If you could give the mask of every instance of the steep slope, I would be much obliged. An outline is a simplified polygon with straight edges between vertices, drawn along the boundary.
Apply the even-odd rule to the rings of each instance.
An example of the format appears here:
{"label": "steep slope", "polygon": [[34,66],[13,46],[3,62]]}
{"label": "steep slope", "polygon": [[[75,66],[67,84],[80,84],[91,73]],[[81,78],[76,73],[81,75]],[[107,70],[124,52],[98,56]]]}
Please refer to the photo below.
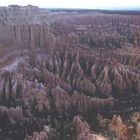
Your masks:
{"label": "steep slope", "polygon": [[[140,50],[139,46],[140,40],[139,31],[140,19],[138,15],[109,15],[101,13],[68,13],[66,12],[52,13],[34,6],[20,7],[16,5],[6,7],[1,7],[0,12],[0,78],[0,139],[9,140],[42,140],[46,139],[51,140],[79,140],[83,139],[96,140],[101,140],[117,138],[123,140],[129,140],[139,137],[139,127],[140,91]],[[105,136],[100,136],[100,133]]]}

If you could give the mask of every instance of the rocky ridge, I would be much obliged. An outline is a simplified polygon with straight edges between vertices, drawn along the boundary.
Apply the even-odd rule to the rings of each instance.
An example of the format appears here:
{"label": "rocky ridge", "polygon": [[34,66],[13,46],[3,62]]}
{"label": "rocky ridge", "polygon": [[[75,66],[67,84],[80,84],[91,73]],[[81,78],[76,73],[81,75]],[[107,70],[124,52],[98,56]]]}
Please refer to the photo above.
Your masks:
{"label": "rocky ridge", "polygon": [[20,139],[31,140],[41,140],[45,139],[54,140],[82,140],[80,139],[99,140],[112,139],[117,138],[123,140],[130,140],[134,138],[139,139],[140,134],[139,130],[140,88],[140,71],[139,26],[140,21],[139,16],[121,15],[110,15],[98,13],[97,14],[89,13],[51,13],[34,6],[20,7],[16,5],[10,5],[12,6],[0,8],[0,20],[2,21],[0,27],[0,52],[1,56],[0,65],[0,124],[0,139],[9,140],[7,139],[16,140]]}

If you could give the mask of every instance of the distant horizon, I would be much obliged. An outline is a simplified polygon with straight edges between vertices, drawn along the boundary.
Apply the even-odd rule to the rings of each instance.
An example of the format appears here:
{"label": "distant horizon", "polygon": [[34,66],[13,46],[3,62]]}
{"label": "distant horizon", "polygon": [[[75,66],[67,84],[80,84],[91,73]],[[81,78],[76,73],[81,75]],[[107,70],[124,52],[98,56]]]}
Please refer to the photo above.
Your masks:
{"label": "distant horizon", "polygon": [[58,0],[60,1],[54,0],[46,0],[48,1],[40,0],[1,0],[0,5],[0,7],[12,5],[16,5],[23,6],[32,5],[37,6],[41,8],[52,9],[88,9],[95,10],[93,9],[102,10],[140,10],[140,1],[138,0],[97,0],[99,1],[92,0],[92,3],[91,0],[84,0],[80,1],[76,0]]}
{"label": "distant horizon", "polygon": [[[82,10],[121,10],[119,11],[123,10],[121,11],[125,10],[123,11],[132,10],[140,10],[140,7],[133,7],[121,8],[117,7],[111,8],[97,8],[99,9],[93,8],[71,8],[57,7],[45,7],[47,8],[43,7],[39,7],[39,8],[48,9],[67,9],[72,10],[70,9],[79,10],[77,9]],[[37,5],[32,5],[35,6]],[[27,6],[28,6],[28,5],[27,4]]]}
{"label": "distant horizon", "polygon": [[83,7],[85,8],[79,7],[81,8],[71,7],[41,7],[37,5],[30,4],[24,5],[12,4],[8,4],[10,5],[0,5],[0,7],[7,7],[13,5],[24,6],[22,7],[26,6],[25,7],[29,5],[36,6],[42,9],[59,9],[66,10],[64,9],[72,10],[70,9],[77,10],[105,10],[116,11],[120,11],[118,10],[123,11],[128,11],[126,10],[130,11],[128,10],[132,11],[130,10],[135,11],[140,11],[140,7],[130,7],[124,8],[126,7],[122,8],[124,7],[118,7],[104,8],[87,8]]}

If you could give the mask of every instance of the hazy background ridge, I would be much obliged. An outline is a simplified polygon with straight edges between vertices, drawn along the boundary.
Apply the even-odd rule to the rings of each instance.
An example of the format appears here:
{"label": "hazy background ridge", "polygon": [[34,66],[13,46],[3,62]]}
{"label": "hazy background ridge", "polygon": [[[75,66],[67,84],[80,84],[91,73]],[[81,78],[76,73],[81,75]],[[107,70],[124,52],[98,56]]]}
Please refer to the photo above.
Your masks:
{"label": "hazy background ridge", "polygon": [[0,0],[0,6],[7,6],[13,4],[18,5],[22,5],[24,6],[29,4],[38,6],[44,8],[75,8],[92,9],[116,9],[123,10],[134,9],[138,10],[140,6],[140,1],[138,0],[97,0],[81,0],[83,1],[77,0],[46,0],[47,1],[41,0]]}

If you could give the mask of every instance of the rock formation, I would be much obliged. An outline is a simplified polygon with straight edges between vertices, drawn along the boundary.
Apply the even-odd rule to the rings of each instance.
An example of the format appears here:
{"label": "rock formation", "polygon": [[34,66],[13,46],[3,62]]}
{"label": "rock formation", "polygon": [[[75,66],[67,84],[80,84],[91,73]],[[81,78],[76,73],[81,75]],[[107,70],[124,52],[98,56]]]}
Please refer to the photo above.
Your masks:
{"label": "rock formation", "polygon": [[0,139],[23,140],[76,140],[104,140],[111,139],[130,140],[135,139],[139,140],[140,134],[140,115],[139,111],[140,107],[140,47],[139,49],[140,42],[139,27],[140,19],[138,15],[125,15],[98,13],[95,14],[86,12],[53,12],[33,6],[22,7],[15,5],[0,8],[0,83]]}

